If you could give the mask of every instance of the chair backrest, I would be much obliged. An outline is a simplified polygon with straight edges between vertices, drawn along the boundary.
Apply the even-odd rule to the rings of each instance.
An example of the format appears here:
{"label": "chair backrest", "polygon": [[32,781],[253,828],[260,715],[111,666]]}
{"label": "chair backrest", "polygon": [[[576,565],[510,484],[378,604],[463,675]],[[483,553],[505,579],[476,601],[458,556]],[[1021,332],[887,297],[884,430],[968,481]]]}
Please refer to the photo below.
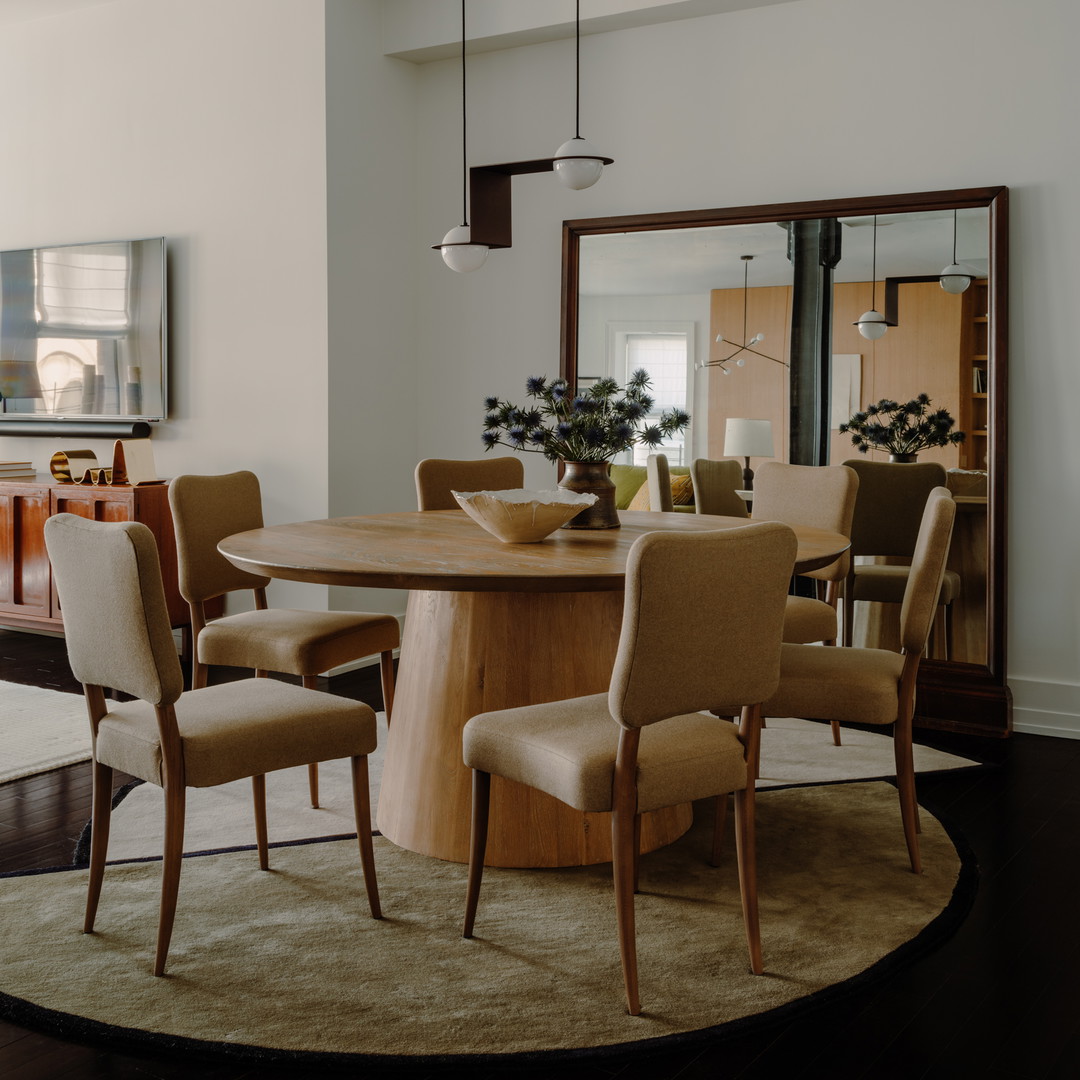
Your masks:
{"label": "chair backrest", "polygon": [[947,485],[945,468],[938,463],[897,463],[852,459],[843,463],[858,473],[859,481],[851,532],[851,555],[911,556],[914,550],[927,497],[935,487]]}
{"label": "chair backrest", "polygon": [[[846,466],[802,466],[771,461],[762,464],[755,474],[752,518],[756,521],[780,521],[790,525],[803,525],[830,530],[850,537],[860,483],[858,475]],[[846,555],[829,566],[805,575],[823,580],[841,580],[847,575],[850,558]]]}
{"label": "chair backrest", "polygon": [[504,490],[524,487],[524,465],[519,457],[502,456],[472,460],[426,459],[420,461],[414,471],[419,511],[461,509],[451,493],[456,491]]}
{"label": "chair backrest", "polygon": [[178,476],[169,483],[169,496],[177,547],[179,592],[190,603],[198,603],[234,590],[264,588],[270,579],[237,568],[217,551],[217,543],[233,534],[264,527],[259,480],[251,471],[239,471],[230,474],[212,475],[187,474]]}
{"label": "chair backrest", "polygon": [[746,502],[736,493],[743,485],[743,466],[735,459],[695,459],[690,467],[697,513],[702,514],[741,517],[749,517]]}
{"label": "chair backrest", "polygon": [[671,488],[670,467],[666,455],[657,454],[648,456],[646,464],[649,499],[649,509],[667,512],[674,512],[674,503]]}
{"label": "chair backrest", "polygon": [[778,685],[786,595],[797,552],[794,530],[780,523],[760,523],[725,530],[702,532],[650,532],[636,539],[628,555],[623,619],[619,645],[609,690],[610,715],[626,728],[641,727],[669,717],[726,705],[754,705],[771,697]]}
{"label": "chair backrest", "polygon": [[947,486],[931,489],[923,511],[901,608],[900,623],[901,645],[906,653],[920,653],[924,650],[936,611],[950,546],[956,511],[956,504]]}
{"label": "chair backrest", "polygon": [[63,614],[65,636],[71,670],[82,684],[112,688],[157,705],[170,705],[178,699],[183,689],[181,668],[170,626],[155,538],[147,526],[136,522],[98,522],[67,513],[50,516],[44,527],[45,541]]}

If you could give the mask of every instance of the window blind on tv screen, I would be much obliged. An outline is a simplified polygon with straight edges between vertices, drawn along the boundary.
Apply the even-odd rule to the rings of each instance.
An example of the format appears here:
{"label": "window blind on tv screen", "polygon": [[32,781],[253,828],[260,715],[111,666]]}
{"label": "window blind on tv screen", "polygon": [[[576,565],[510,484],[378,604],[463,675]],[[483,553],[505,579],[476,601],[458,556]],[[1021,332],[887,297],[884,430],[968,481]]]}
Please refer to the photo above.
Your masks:
{"label": "window blind on tv screen", "polygon": [[58,246],[0,252],[0,421],[35,419],[164,419],[167,411],[165,239],[157,238]]}

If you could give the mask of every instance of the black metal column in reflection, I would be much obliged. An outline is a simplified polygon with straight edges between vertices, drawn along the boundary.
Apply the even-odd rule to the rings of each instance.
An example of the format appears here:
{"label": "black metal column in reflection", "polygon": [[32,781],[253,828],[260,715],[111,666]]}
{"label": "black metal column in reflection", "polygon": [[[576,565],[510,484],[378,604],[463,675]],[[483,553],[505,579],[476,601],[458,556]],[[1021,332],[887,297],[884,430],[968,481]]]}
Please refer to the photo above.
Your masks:
{"label": "black metal column in reflection", "polygon": [[789,461],[795,465],[827,465],[830,410],[833,270],[840,259],[840,222],[835,218],[787,222],[788,256],[794,269],[792,300],[790,357],[790,386]]}

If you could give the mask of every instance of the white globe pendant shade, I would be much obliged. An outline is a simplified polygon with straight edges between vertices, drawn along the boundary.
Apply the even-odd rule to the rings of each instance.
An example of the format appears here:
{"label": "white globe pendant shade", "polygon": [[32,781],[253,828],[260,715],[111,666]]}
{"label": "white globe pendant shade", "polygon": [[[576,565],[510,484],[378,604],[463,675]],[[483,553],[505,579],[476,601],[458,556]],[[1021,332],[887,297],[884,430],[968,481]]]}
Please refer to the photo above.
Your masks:
{"label": "white globe pendant shade", "polygon": [[601,175],[606,159],[586,140],[580,137],[575,137],[563,143],[556,152],[553,158],[553,168],[558,180],[571,189],[579,190],[590,187],[597,182]]}
{"label": "white globe pendant shade", "polygon": [[951,294],[961,294],[970,286],[973,276],[963,266],[954,263],[944,268],[940,276],[940,285],[943,290]]}
{"label": "white globe pendant shade", "polygon": [[462,225],[453,228],[446,233],[440,246],[443,259],[448,267],[457,272],[469,272],[479,269],[485,262],[489,249],[487,245],[471,243],[471,227]]}
{"label": "white globe pendant shade", "polygon": [[883,315],[876,311],[871,310],[863,313],[855,324],[863,337],[872,340],[877,340],[884,335],[888,327]]}

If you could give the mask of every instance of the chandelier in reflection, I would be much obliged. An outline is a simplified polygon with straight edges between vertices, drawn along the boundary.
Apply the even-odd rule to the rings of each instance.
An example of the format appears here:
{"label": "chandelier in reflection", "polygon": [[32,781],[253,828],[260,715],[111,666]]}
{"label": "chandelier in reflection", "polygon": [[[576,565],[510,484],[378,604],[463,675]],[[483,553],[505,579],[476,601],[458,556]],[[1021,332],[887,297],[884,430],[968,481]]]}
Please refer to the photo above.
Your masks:
{"label": "chandelier in reflection", "polygon": [[747,339],[748,273],[749,263],[754,259],[754,255],[741,255],[744,265],[743,310],[743,325],[740,345],[727,340],[721,332],[717,334],[715,340],[717,344],[726,344],[735,346],[728,356],[718,359],[711,359],[702,366],[707,367],[717,367],[725,376],[731,373],[727,365],[732,363],[739,368],[746,365],[746,354],[751,354],[784,366],[788,366],[784,361],[769,356],[753,347],[764,341],[765,335],[759,332],[751,338]]}

